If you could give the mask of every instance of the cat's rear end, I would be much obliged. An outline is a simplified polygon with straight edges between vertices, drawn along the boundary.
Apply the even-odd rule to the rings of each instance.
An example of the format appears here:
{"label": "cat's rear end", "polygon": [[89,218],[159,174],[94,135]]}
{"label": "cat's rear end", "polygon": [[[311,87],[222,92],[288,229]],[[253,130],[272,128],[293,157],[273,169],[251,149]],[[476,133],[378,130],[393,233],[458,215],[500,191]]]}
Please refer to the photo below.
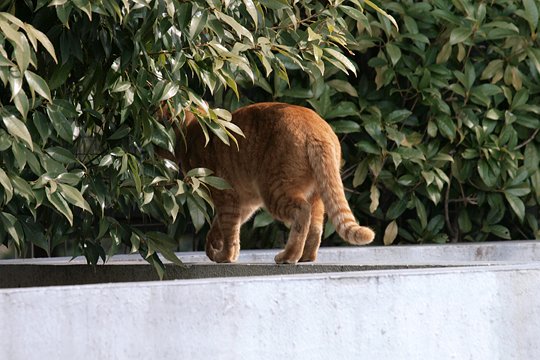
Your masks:
{"label": "cat's rear end", "polygon": [[303,107],[279,103],[259,103],[242,108],[233,113],[233,122],[240,127],[246,138],[238,138],[239,150],[233,145],[229,147],[216,138],[211,139],[209,145],[204,148],[204,135],[191,113],[187,125],[187,152],[180,154],[185,167],[205,167],[214,170],[217,175],[227,180],[231,186],[232,190],[212,191],[216,214],[207,238],[206,251],[211,260],[219,262],[234,262],[238,257],[240,246],[240,226],[258,209],[263,206],[277,219],[290,225],[290,235],[284,250],[275,257],[276,263],[295,263],[299,261],[315,261],[321,239],[325,209],[340,236],[351,244],[361,245],[370,243],[374,238],[374,232],[370,229],[357,224],[346,200],[339,170],[341,151],[339,141],[329,125],[313,111]]}

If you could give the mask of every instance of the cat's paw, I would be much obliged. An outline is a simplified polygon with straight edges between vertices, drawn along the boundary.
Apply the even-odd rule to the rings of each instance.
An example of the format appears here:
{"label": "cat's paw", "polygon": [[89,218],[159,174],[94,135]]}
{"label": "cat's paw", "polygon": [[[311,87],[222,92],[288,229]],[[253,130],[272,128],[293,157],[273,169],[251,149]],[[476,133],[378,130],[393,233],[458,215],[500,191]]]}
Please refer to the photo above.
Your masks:
{"label": "cat's paw", "polygon": [[292,255],[288,253],[284,250],[277,254],[274,259],[277,265],[278,264],[296,264],[299,260],[299,256]]}
{"label": "cat's paw", "polygon": [[300,262],[312,262],[316,261],[317,256],[316,252],[315,254],[303,254],[299,261]]}
{"label": "cat's paw", "polygon": [[221,248],[216,248],[213,242],[207,242],[206,247],[206,253],[209,258],[213,261],[219,263],[232,263],[237,261],[239,254],[239,246],[225,247],[223,246],[223,242],[220,242]]}

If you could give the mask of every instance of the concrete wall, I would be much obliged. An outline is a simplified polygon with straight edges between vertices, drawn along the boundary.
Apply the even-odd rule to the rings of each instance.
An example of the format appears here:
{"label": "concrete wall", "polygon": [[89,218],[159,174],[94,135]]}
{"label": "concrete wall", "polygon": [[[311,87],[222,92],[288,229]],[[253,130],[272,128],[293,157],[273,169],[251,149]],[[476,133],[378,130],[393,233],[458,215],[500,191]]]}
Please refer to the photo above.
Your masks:
{"label": "concrete wall", "polygon": [[139,283],[49,287],[0,290],[0,359],[277,359],[281,358],[302,359],[540,359],[540,264],[533,260],[525,260],[518,264],[402,270],[254,277],[221,278]]}

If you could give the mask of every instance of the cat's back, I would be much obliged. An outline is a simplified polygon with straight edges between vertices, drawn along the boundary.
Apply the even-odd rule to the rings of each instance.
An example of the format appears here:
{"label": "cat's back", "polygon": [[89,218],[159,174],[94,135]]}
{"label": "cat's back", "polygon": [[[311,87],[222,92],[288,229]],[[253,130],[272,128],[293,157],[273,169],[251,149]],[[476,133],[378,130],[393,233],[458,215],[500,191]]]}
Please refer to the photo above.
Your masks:
{"label": "cat's back", "polygon": [[233,114],[233,120],[239,127],[245,126],[247,131],[249,127],[270,131],[274,130],[279,131],[281,130],[286,131],[296,130],[301,131],[315,131],[319,130],[324,133],[328,132],[333,133],[330,127],[317,113],[310,109],[300,106],[276,102],[265,102],[245,106],[237,110]]}
{"label": "cat's back", "polygon": [[276,102],[266,102],[249,105],[236,110],[232,115],[232,121],[244,131],[245,137],[239,139],[239,147],[256,158],[271,156],[284,159],[305,156],[306,144],[315,141],[325,143],[335,148],[339,154],[339,140],[328,123],[324,120],[313,110],[300,106]]}
{"label": "cat's back", "polygon": [[312,110],[304,107],[276,102],[265,102],[245,106],[233,112],[231,121],[242,130],[245,136],[237,136],[238,146],[224,144],[218,137],[211,138],[208,148],[205,144],[205,138],[199,126],[194,121],[191,127],[193,132],[188,134],[188,140],[193,146],[188,146],[188,159],[190,167],[207,167],[216,171],[217,175],[223,177],[233,184],[244,187],[252,179],[268,177],[272,172],[279,171],[294,173],[306,173],[310,172],[307,150],[308,144],[316,142],[333,148],[335,154],[340,154],[339,140],[328,123]]}

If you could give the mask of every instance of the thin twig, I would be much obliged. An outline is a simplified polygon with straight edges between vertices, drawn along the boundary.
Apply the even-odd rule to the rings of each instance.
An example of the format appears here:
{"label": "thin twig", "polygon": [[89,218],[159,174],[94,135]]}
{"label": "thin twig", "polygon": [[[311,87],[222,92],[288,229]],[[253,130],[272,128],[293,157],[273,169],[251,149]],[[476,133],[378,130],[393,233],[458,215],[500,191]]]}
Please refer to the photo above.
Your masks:
{"label": "thin twig", "polygon": [[464,197],[456,199],[449,199],[448,202],[451,203],[461,202],[465,204],[466,205],[468,204],[477,205],[477,198],[472,196],[464,196]]}
{"label": "thin twig", "polygon": [[344,180],[348,178],[353,174],[354,174],[355,170],[358,165],[356,164],[342,171],[342,180]]}
{"label": "thin twig", "polygon": [[520,144],[521,145],[516,146],[515,150],[517,150],[525,146],[532,141],[533,141],[537,134],[539,133],[540,129],[540,127],[533,132],[533,134],[527,140]]}
{"label": "thin twig", "polygon": [[361,194],[360,192],[353,189],[352,189],[345,187],[344,186],[344,191],[348,193],[357,194]]}

